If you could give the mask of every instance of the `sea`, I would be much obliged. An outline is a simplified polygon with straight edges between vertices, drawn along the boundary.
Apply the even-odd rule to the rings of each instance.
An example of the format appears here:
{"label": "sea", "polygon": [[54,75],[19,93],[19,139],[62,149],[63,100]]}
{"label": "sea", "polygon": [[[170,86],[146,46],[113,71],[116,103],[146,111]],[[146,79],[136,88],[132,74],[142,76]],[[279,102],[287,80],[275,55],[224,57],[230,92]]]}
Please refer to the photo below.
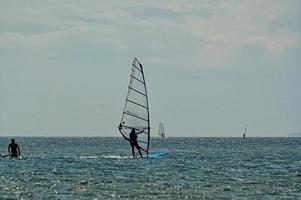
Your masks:
{"label": "sea", "polygon": [[[16,137],[16,141],[19,145],[21,150],[21,157],[15,158],[4,157],[0,158],[0,199],[84,199],[94,200],[99,199],[301,199],[301,138],[261,138],[209,137],[172,137],[164,139],[151,138],[150,152],[165,151],[169,153],[161,158],[132,158],[130,145],[125,139],[116,137]],[[8,137],[0,137],[0,153],[7,154],[7,146],[10,141]]]}

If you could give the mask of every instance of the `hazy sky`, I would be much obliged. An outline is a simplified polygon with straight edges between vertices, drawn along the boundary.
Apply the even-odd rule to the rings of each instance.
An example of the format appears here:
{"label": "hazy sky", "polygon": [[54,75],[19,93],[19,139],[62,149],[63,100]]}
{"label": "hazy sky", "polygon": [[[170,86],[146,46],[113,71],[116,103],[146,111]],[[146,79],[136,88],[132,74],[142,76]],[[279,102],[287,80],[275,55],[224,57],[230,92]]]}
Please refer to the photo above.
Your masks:
{"label": "hazy sky", "polygon": [[163,120],[167,136],[241,136],[246,122],[248,123],[248,136],[286,136],[289,132],[301,132],[301,0],[222,0],[177,0],[115,1],[69,0],[51,1],[29,0],[24,1],[0,0],[0,135],[35,136],[121,136],[117,129],[125,101],[132,61],[136,56],[144,67],[149,96],[151,123],[153,134],[157,132],[158,122]]}

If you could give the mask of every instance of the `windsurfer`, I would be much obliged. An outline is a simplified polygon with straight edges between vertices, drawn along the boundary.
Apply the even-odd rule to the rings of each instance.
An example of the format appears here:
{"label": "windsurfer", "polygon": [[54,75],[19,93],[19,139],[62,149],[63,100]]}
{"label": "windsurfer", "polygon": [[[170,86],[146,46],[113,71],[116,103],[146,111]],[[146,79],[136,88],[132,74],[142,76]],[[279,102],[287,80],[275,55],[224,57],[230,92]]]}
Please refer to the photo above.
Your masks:
{"label": "windsurfer", "polygon": [[129,140],[132,150],[133,157],[135,158],[135,154],[134,147],[136,147],[141,157],[142,158],[143,158],[142,154],[140,148],[141,150],[141,148],[138,143],[137,141],[138,135],[139,134],[143,132],[144,130],[143,128],[142,131],[139,132],[139,131],[134,128],[133,127],[130,134],[129,135],[129,139],[131,140]]}
{"label": "windsurfer", "polygon": [[20,149],[17,143],[15,143],[15,138],[14,140],[12,137],[11,142],[8,146],[8,152],[11,157],[18,157],[19,154],[20,156]]}

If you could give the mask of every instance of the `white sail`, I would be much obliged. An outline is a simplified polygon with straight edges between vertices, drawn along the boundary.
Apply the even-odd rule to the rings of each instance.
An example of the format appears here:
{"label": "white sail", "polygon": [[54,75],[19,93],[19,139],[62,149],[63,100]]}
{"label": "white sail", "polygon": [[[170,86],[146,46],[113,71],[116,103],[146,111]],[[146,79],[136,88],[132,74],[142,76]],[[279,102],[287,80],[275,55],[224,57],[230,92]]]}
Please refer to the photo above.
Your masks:
{"label": "white sail", "polygon": [[132,128],[134,128],[140,131],[144,130],[138,137],[138,143],[142,150],[144,155],[148,154],[150,138],[150,127],[149,110],[148,99],[145,80],[142,65],[139,61],[135,58],[132,64],[132,68],[130,76],[130,79],[128,87],[128,91],[125,104],[120,123],[119,127],[119,131],[126,140],[129,140],[129,135]]}
{"label": "white sail", "polygon": [[246,136],[247,130],[247,125],[246,123],[245,128],[243,134],[243,138],[247,137]]}
{"label": "white sail", "polygon": [[165,130],[162,122],[160,122],[159,125],[158,130],[158,134],[161,138],[165,138]]}

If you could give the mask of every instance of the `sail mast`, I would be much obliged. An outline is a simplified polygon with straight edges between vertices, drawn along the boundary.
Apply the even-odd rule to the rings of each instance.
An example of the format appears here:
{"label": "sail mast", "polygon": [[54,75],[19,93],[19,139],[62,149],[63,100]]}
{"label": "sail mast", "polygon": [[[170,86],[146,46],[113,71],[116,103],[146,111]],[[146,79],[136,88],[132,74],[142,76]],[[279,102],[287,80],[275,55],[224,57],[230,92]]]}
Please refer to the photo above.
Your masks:
{"label": "sail mast", "polygon": [[148,128],[148,146],[146,152],[148,154],[149,147],[150,137],[150,124],[149,109],[149,105],[147,91],[145,78],[143,69],[142,64],[138,61],[139,60],[135,58],[134,60],[136,59],[140,66],[141,67],[142,75],[144,83],[145,92],[146,98],[147,111],[148,125],[147,130]]}

